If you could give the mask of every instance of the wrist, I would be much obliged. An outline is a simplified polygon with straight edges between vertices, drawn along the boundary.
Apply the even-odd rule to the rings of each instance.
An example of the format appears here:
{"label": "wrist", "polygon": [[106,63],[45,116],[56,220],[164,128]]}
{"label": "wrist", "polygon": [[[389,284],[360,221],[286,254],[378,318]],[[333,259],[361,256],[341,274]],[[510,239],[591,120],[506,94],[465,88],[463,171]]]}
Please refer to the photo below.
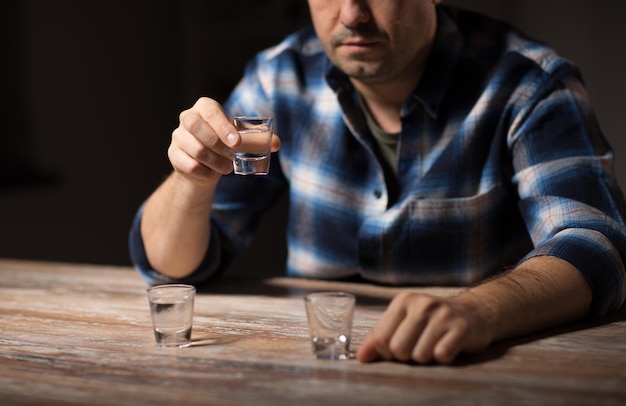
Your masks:
{"label": "wrist", "polygon": [[196,210],[206,211],[210,209],[217,184],[220,177],[216,176],[214,182],[197,182],[178,172],[174,171],[168,180],[170,184],[170,192],[173,199],[174,206],[179,209],[192,212]]}
{"label": "wrist", "polygon": [[456,296],[451,298],[451,301],[458,305],[467,313],[467,317],[472,320],[472,324],[476,326],[475,330],[481,335],[482,339],[490,344],[501,338],[501,333],[497,329],[502,326],[499,307],[490,300],[486,299],[483,295],[471,289],[468,289],[463,291]]}

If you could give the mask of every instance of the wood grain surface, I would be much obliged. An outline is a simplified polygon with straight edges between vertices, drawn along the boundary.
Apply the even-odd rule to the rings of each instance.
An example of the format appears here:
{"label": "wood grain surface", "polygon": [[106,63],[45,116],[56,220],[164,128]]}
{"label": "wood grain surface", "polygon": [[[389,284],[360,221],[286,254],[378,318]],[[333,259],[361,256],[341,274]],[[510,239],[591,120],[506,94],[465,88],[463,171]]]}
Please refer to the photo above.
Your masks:
{"label": "wood grain surface", "polygon": [[[398,289],[370,285],[282,278],[258,279],[225,276],[196,295],[191,348],[163,349],[155,346],[144,282],[132,268],[0,260],[0,405],[214,405],[247,404],[347,405],[462,404],[534,405],[547,404],[588,405],[626,405],[626,311],[622,311],[597,322],[565,326],[543,334],[493,345],[486,353],[461,357],[454,366],[410,365],[387,362],[362,364],[355,360],[327,361],[312,358],[302,296],[309,291],[344,290],[357,294],[352,349],[357,348]],[[458,290],[447,288],[415,289],[429,294],[450,295]]]}

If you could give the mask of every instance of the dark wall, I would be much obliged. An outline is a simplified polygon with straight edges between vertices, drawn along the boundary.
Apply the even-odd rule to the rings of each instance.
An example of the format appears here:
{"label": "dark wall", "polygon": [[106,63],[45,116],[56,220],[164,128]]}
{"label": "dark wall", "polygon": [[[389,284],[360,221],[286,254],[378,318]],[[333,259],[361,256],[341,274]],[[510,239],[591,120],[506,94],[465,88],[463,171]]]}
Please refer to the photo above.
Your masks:
{"label": "dark wall", "polygon": [[156,1],[152,0],[28,0],[3,2],[0,8],[2,43],[0,163],[0,257],[103,263],[128,264],[127,235],[130,222],[138,206],[171,170],[166,154],[172,130],[176,127],[179,112],[188,107],[201,95],[210,95],[222,101],[239,78],[245,62],[257,51],[276,42],[287,33],[308,22],[305,4],[286,0],[235,0],[228,2],[189,0]]}
{"label": "dark wall", "polygon": [[[171,170],[166,154],[171,132],[176,127],[179,112],[192,104],[198,96],[209,95],[222,101],[241,74],[244,62],[257,51],[276,42],[287,33],[308,22],[305,0],[233,0],[226,2],[203,0],[156,1],[152,0],[14,0],[0,4],[1,49],[0,170],[0,257],[115,264],[128,264],[127,231],[136,208]],[[511,20],[535,36],[554,43],[566,56],[579,61],[589,84],[603,128],[619,154],[618,172],[625,173],[626,144],[621,136],[625,62],[622,53],[625,28],[617,19],[626,14],[626,6],[621,2],[599,2],[577,1],[449,0],[454,4],[479,9]],[[273,247],[282,245],[281,235],[264,239]],[[284,254],[281,247],[277,254],[265,254],[278,263]],[[285,209],[279,206],[274,217]],[[626,176],[619,177],[624,187]],[[260,252],[264,245],[252,248]]]}

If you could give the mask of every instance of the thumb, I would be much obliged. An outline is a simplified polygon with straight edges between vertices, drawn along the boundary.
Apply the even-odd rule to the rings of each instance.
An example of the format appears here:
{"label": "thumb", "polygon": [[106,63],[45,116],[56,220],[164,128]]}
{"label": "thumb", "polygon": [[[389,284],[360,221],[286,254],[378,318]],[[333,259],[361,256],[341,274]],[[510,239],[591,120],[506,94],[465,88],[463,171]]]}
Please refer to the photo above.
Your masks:
{"label": "thumb", "polygon": [[273,152],[277,152],[281,147],[281,141],[279,137],[274,133],[272,137],[272,141],[271,150]]}
{"label": "thumb", "polygon": [[356,358],[361,362],[374,362],[380,360],[381,358],[375,345],[374,340],[370,339],[370,336],[367,336],[364,342],[361,346],[356,353]]}

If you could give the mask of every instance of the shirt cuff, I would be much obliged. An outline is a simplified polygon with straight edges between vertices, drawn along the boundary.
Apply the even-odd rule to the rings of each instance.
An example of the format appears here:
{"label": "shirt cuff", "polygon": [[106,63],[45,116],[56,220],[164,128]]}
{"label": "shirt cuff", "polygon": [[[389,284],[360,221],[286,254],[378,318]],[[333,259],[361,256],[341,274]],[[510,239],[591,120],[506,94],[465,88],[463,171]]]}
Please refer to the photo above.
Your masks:
{"label": "shirt cuff", "polygon": [[580,271],[592,290],[592,302],[590,312],[591,317],[600,317],[612,311],[618,310],[624,303],[626,294],[625,289],[625,273],[624,266],[619,252],[612,242],[603,234],[597,231],[586,229],[566,229],[561,231],[548,241],[529,253],[521,262],[532,257],[548,255],[560,258],[570,263]]}

